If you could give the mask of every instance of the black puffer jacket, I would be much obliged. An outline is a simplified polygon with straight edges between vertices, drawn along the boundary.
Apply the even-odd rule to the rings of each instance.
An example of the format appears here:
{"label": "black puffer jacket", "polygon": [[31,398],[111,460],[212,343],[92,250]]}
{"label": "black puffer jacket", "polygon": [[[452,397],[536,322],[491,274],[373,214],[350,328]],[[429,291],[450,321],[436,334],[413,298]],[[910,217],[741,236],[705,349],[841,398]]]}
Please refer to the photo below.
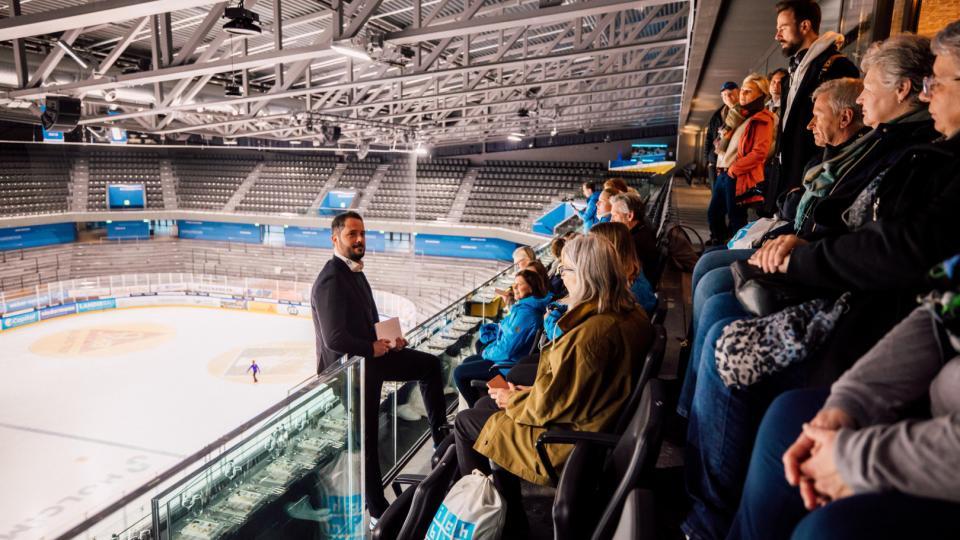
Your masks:
{"label": "black puffer jacket", "polygon": [[928,117],[921,121],[879,125],[874,132],[866,135],[876,137],[877,143],[855,168],[851,170],[836,183],[828,195],[814,204],[811,214],[812,219],[808,219],[799,235],[808,240],[814,240],[848,231],[842,220],[843,213],[874,178],[894,165],[913,145],[928,143],[938,138],[939,134],[933,129],[933,121]]}
{"label": "black puffer jacket", "polygon": [[829,382],[838,376],[916,306],[916,296],[930,287],[926,277],[930,268],[960,251],[960,156],[960,135],[950,139],[910,147],[886,173],[878,188],[876,203],[869,209],[871,220],[856,231],[825,238],[797,248],[791,253],[787,275],[793,280],[821,290],[853,291],[854,295],[849,312],[840,321],[814,368],[813,383]]}

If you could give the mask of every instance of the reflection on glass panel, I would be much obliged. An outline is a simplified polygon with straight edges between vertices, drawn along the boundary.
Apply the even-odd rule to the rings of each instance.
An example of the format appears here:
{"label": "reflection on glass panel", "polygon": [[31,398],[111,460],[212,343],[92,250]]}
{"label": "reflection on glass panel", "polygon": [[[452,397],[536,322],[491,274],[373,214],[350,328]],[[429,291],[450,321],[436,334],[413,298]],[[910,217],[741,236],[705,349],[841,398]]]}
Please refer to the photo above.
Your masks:
{"label": "reflection on glass panel", "polygon": [[358,389],[361,383],[361,360],[353,359],[329,375],[308,385],[303,393],[239,443],[209,460],[200,468],[153,499],[152,504],[157,538],[173,540],[181,539],[200,540],[230,537],[256,537],[267,532],[280,537],[363,538],[363,498],[360,463],[361,429]]}

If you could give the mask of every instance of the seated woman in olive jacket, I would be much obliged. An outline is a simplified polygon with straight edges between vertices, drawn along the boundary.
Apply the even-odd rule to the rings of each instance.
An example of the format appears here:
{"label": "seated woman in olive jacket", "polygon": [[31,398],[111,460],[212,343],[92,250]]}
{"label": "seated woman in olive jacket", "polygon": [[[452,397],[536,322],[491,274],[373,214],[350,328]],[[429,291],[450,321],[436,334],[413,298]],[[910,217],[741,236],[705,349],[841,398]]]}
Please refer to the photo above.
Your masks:
{"label": "seated woman in olive jacket", "polygon": [[[504,470],[495,475],[495,481],[507,503],[507,527],[515,533],[525,527],[525,516],[521,504],[518,477],[539,484],[548,484],[550,480],[539,461],[534,444],[540,434],[552,428],[597,432],[610,428],[632,391],[644,357],[652,339],[652,327],[644,311],[637,306],[622,274],[619,258],[608,239],[590,235],[571,240],[563,249],[560,272],[570,294],[567,301],[570,308],[557,322],[559,333],[543,348],[536,378],[532,387],[511,386],[508,390],[490,389],[490,396],[479,400],[473,409],[460,412],[455,421],[456,446],[460,471],[466,475],[475,469],[490,474],[488,458]],[[555,445],[548,449],[550,460],[556,468],[563,464],[573,449],[567,445]],[[624,377],[623,373],[632,373],[635,377]]]}

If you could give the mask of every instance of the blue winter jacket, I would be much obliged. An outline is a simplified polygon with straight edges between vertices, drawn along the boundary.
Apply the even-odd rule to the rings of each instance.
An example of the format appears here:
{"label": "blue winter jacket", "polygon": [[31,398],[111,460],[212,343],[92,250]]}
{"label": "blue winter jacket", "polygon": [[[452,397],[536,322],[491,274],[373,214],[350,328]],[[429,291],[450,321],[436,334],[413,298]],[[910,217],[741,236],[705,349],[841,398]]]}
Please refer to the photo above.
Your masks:
{"label": "blue winter jacket", "polygon": [[590,195],[587,201],[586,207],[582,210],[578,212],[584,224],[584,233],[588,232],[598,222],[597,213],[597,204],[600,196],[600,192],[595,192]]}
{"label": "blue winter jacket", "polygon": [[631,285],[630,289],[639,305],[645,310],[648,316],[652,316],[657,306],[658,300],[654,293],[651,285],[642,272],[641,272]]}
{"label": "blue winter jacket", "polygon": [[509,314],[499,323],[499,331],[495,340],[483,350],[482,357],[498,365],[511,366],[521,357],[527,354],[532,346],[538,330],[542,327],[544,312],[551,296],[541,298],[527,297],[516,302],[511,306]]}

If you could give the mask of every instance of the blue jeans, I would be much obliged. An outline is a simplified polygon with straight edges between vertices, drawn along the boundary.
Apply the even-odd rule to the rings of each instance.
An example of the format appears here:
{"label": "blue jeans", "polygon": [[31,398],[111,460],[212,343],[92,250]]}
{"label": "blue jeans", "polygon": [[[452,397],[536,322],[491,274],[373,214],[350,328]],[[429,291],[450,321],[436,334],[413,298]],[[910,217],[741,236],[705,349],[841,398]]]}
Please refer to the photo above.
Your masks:
{"label": "blue jeans", "polygon": [[712,238],[725,242],[738,230],[747,223],[747,213],[746,209],[736,204],[736,181],[724,172],[718,174],[708,209],[708,224]]}
{"label": "blue jeans", "polygon": [[[757,429],[769,404],[782,392],[802,385],[804,381],[804,364],[794,365],[745,389],[733,389],[725,386],[717,372],[712,346],[703,350],[690,412],[684,461],[687,491],[693,506],[682,526],[684,532],[692,539],[721,539],[726,537],[737,509]],[[722,325],[729,324],[727,319],[714,325],[708,335],[708,342],[718,336]]]}
{"label": "blue jeans", "polygon": [[482,397],[481,392],[471,386],[471,380],[487,380],[491,379],[490,370],[494,365],[494,362],[484,359],[479,355],[474,355],[467,358],[459,365],[454,370],[453,378],[460,393],[471,408]]}
{"label": "blue jeans", "polygon": [[689,363],[683,376],[683,383],[678,401],[677,412],[683,417],[688,418],[696,386],[700,365],[705,357],[708,361],[713,361],[713,354],[715,342],[726,325],[735,320],[747,318],[749,315],[743,308],[732,292],[724,292],[713,295],[706,301],[701,314],[701,318],[692,342]]}
{"label": "blue jeans", "polygon": [[[691,283],[693,292],[693,306],[691,335],[695,335],[702,306],[706,299],[719,292],[733,291],[733,279],[729,266],[734,262],[741,260],[747,260],[757,250],[749,249],[739,249],[733,250],[721,249],[707,253],[700,257],[693,271]],[[718,272],[722,269],[726,272]],[[712,279],[706,279],[710,275]]]}
{"label": "blue jeans", "polygon": [[789,486],[785,479],[781,456],[800,434],[802,423],[812,419],[822,406],[828,394],[827,388],[786,392],[772,403],[760,426],[739,508],[728,536],[732,540],[774,540],[791,538],[795,540],[832,539],[960,538],[960,521],[955,518],[960,512],[960,504],[945,501],[921,498],[894,492],[857,495],[833,502],[812,512],[805,510],[797,488]]}

